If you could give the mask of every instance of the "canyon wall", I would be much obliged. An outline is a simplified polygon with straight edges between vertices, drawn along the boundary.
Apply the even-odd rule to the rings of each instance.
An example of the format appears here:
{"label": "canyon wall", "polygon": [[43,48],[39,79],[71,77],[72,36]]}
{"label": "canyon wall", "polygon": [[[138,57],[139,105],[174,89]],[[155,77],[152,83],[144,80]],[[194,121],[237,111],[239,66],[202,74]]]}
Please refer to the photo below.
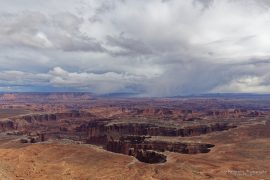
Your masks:
{"label": "canyon wall", "polygon": [[90,122],[87,127],[87,131],[89,142],[91,142],[91,140],[96,140],[100,137],[106,138],[104,137],[108,136],[106,137],[118,138],[124,135],[138,135],[161,136],[180,136],[184,137],[189,136],[197,136],[203,134],[205,134],[217,131],[222,131],[227,130],[231,128],[235,128],[236,126],[226,123],[217,123],[206,125],[196,125],[194,126],[174,128],[170,127],[164,127],[151,124],[143,123],[128,123],[110,124],[106,124],[106,122]]}
{"label": "canyon wall", "polygon": [[215,146],[211,144],[193,143],[175,143],[163,141],[147,141],[146,138],[150,138],[151,137],[141,136],[125,136],[127,137],[122,137],[121,136],[119,140],[115,140],[113,139],[109,140],[104,148],[109,151],[117,153],[119,153],[136,157],[138,160],[143,162],[150,163],[161,163],[166,162],[166,156],[160,152],[168,151],[186,154],[188,154],[207,153],[211,150],[209,149]]}

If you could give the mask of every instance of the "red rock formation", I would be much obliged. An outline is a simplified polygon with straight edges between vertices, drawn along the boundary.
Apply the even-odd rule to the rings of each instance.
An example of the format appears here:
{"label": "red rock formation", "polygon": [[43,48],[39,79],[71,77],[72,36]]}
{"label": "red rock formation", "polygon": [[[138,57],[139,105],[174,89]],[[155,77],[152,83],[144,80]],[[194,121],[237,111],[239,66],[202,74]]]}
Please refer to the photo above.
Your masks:
{"label": "red rock formation", "polygon": [[236,126],[225,123],[217,123],[206,125],[200,125],[192,126],[181,128],[176,128],[160,126],[144,123],[126,123],[110,124],[106,124],[106,122],[90,122],[88,125],[87,129],[88,135],[89,140],[94,139],[98,139],[98,137],[104,137],[105,139],[105,136],[109,137],[118,138],[124,135],[139,135],[162,136],[199,136],[197,135],[205,134],[217,131],[222,131],[227,130],[231,128],[235,128]]}
{"label": "red rock formation", "polygon": [[166,156],[162,154],[155,151],[149,150],[138,150],[134,155],[139,161],[152,164],[157,163],[164,163],[168,160],[166,160]]}
{"label": "red rock formation", "polygon": [[49,114],[43,113],[45,114],[33,114],[21,116],[14,118],[17,119],[21,119],[25,120],[29,123],[32,123],[38,121],[38,122],[47,121],[54,121],[62,119],[71,118],[83,118],[92,117],[94,116],[90,113],[77,111],[70,111],[72,112],[55,113]]}
{"label": "red rock formation", "polygon": [[211,150],[209,149],[215,146],[211,144],[191,143],[173,143],[162,141],[146,141],[144,140],[148,137],[142,136],[129,136],[125,137],[122,137],[118,140],[114,140],[112,139],[108,141],[105,147],[106,150],[117,153],[120,153],[136,157],[139,160],[143,162],[150,163],[161,163],[166,161],[166,156],[160,153],[155,152],[157,151],[161,152],[168,151],[181,153],[188,154],[207,153]]}
{"label": "red rock formation", "polygon": [[[125,154],[129,155],[130,153],[130,149],[131,149],[136,152],[140,149],[149,150],[154,150],[162,152],[167,151],[182,153],[187,154],[207,153],[211,150],[209,149],[215,146],[211,144],[193,143],[174,143],[163,141],[148,141],[136,142],[126,139],[125,140],[121,139],[119,140],[110,140],[106,145],[106,149],[113,152]],[[133,136],[137,138],[141,136]]]}
{"label": "red rock formation", "polygon": [[11,120],[1,120],[0,123],[0,132],[11,130],[14,130],[16,127],[13,121]]}

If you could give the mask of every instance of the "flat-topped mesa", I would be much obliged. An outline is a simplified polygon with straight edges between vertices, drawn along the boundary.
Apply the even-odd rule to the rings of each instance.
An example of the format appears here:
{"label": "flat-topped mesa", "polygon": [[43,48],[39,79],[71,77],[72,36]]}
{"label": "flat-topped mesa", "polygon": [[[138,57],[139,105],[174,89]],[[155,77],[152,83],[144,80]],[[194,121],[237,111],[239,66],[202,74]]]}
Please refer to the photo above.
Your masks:
{"label": "flat-topped mesa", "polygon": [[[76,135],[80,136],[80,133],[76,131],[76,127],[80,126],[80,125],[97,118],[89,112],[73,110],[72,111],[53,113],[36,113],[24,115],[14,116],[7,120],[1,120],[0,123],[0,132],[7,131],[12,131],[16,130],[25,132],[25,133],[37,130],[45,132],[49,134],[67,134],[70,136]],[[83,139],[87,136],[83,135]],[[86,132],[86,129],[85,131],[82,132]]]}
{"label": "flat-topped mesa", "polygon": [[200,125],[184,127],[185,128],[176,129],[175,134],[176,132],[176,136],[183,136],[181,137],[190,136],[198,136],[202,134],[205,134],[218,131],[223,131],[228,130],[232,128],[236,128],[237,126],[227,123],[213,123],[215,124],[204,125]]}
{"label": "flat-topped mesa", "polygon": [[124,136],[130,135],[145,136],[149,135],[150,136],[180,136],[184,137],[189,136],[198,136],[202,134],[205,134],[217,131],[222,131],[227,130],[231,128],[235,128],[236,126],[226,123],[217,123],[206,125],[199,125],[191,126],[180,128],[167,127],[163,126],[158,126],[153,124],[143,123],[122,123],[108,124],[105,122],[90,122],[87,127],[88,141],[90,143],[99,141],[101,137],[104,144],[106,137],[112,137],[115,139],[119,139],[119,137]]}
{"label": "flat-topped mesa", "polygon": [[219,109],[200,111],[196,111],[189,109],[174,108],[162,107],[107,107],[107,108],[100,109],[102,108],[93,109],[93,111],[97,111],[105,113],[112,112],[108,114],[114,114],[116,118],[117,117],[127,115],[135,117],[137,116],[148,117],[154,117],[165,118],[164,120],[167,118],[182,118],[183,120],[187,120],[191,121],[197,119],[195,120],[200,120],[200,116],[225,118],[234,117],[255,117],[262,116],[262,112],[258,111],[252,111],[244,109]]}
{"label": "flat-topped mesa", "polygon": [[28,122],[29,123],[37,122],[50,121],[54,121],[62,119],[71,118],[81,118],[94,117],[91,113],[80,111],[78,111],[74,110],[74,111],[59,113],[55,113],[31,114],[15,117],[13,118],[16,119],[22,119]]}
{"label": "flat-topped mesa", "polygon": [[174,120],[178,120],[180,119],[184,121],[197,121],[201,120],[206,117],[211,118],[229,118],[252,117],[256,117],[263,116],[263,113],[259,111],[254,111],[243,109],[233,109],[235,108],[227,109],[228,108],[222,109],[200,110],[195,111],[190,109],[185,109],[177,107],[168,107],[164,106],[152,107],[124,107],[113,106],[115,107],[95,107],[91,109],[91,112],[99,116],[120,118],[118,117],[144,117],[148,118],[152,117],[159,118],[166,121],[167,119]]}
{"label": "flat-topped mesa", "polygon": [[264,115],[264,113],[259,111],[254,111],[243,109],[228,109],[224,110],[214,110],[208,111],[206,112],[206,116],[210,116],[211,118],[211,116],[224,118],[233,117],[259,117]]}
{"label": "flat-topped mesa", "polygon": [[142,107],[109,107],[103,108],[98,107],[90,109],[92,110],[90,111],[97,114],[103,114],[101,115],[107,114],[110,116],[127,116],[125,115],[134,116],[154,117],[176,117],[183,116],[183,117],[189,114],[193,114],[193,111],[191,110],[185,110],[176,108],[160,107],[146,107],[148,108]]}
{"label": "flat-topped mesa", "polygon": [[149,116],[147,115],[154,116],[154,115],[169,116],[173,115],[177,112],[176,111],[166,108],[146,108],[148,109],[144,109],[142,113],[145,116]]}
{"label": "flat-topped mesa", "polygon": [[159,107],[154,108],[154,107],[152,108],[122,108],[122,112],[128,113],[133,115],[146,116],[164,117],[171,117],[175,116],[176,117],[183,116],[183,117],[190,114],[191,116],[193,113],[193,111],[192,110],[174,109],[163,107]]}

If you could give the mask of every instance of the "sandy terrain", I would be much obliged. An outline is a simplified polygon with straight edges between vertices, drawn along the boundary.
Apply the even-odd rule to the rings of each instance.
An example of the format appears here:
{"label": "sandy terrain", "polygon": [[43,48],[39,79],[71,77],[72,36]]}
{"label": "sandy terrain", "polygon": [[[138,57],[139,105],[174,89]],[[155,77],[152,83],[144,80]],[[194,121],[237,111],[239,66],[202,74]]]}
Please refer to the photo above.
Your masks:
{"label": "sandy terrain", "polygon": [[[108,152],[92,145],[65,144],[57,142],[28,145],[22,145],[16,142],[6,140],[1,142],[0,155],[1,159],[0,166],[0,175],[1,179],[269,179],[270,165],[270,146],[268,126],[262,126],[258,125],[257,127],[252,126],[239,129],[235,129],[213,135],[206,135],[200,137],[202,141],[206,140],[217,144],[210,153],[205,154],[187,155],[176,153],[166,152],[169,161],[164,164],[148,164],[137,161],[134,157]],[[238,137],[241,132],[241,138]]]}

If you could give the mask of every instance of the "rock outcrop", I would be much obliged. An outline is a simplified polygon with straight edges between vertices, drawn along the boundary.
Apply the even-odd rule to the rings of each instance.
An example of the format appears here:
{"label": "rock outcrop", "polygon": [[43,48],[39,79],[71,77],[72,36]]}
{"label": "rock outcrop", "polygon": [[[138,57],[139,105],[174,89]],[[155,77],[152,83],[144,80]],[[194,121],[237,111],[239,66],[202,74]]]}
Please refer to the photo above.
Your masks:
{"label": "rock outcrop", "polygon": [[116,140],[112,139],[108,141],[105,147],[106,150],[117,153],[120,153],[136,157],[139,160],[143,162],[150,163],[159,163],[166,162],[166,156],[160,153],[161,152],[167,151],[188,154],[207,153],[211,150],[209,149],[215,146],[211,144],[193,143],[181,143],[179,142],[175,143],[163,141],[149,141],[145,139],[149,138],[151,137],[139,136],[128,136],[126,137],[122,137],[121,136],[119,140]]}
{"label": "rock outcrop", "polygon": [[[130,149],[132,149],[136,151],[140,149],[149,150],[154,150],[162,152],[166,151],[175,152],[186,154],[209,153],[210,149],[211,148],[215,146],[211,144],[195,143],[185,143],[175,142],[175,143],[164,141],[147,141],[143,140],[147,137],[141,136],[129,136],[124,138],[122,137],[118,140],[109,140],[106,146],[106,149],[113,152],[126,154],[130,154]],[[134,139],[139,139],[135,142]]]}
{"label": "rock outcrop", "polygon": [[2,132],[10,130],[14,130],[16,127],[13,121],[11,120],[7,120],[9,119],[5,120],[1,120],[0,123],[0,132]]}
{"label": "rock outcrop", "polygon": [[28,136],[21,139],[20,140],[21,143],[33,143],[44,142],[46,140],[45,135],[46,134],[37,134],[33,135],[29,134]]}
{"label": "rock outcrop", "polygon": [[153,136],[180,136],[184,137],[189,136],[198,136],[202,134],[205,134],[217,131],[222,131],[227,130],[231,128],[235,128],[236,126],[226,123],[217,123],[206,125],[198,125],[186,127],[178,128],[168,127],[145,123],[127,123],[109,124],[106,122],[90,122],[86,128],[88,136],[88,142],[93,142],[98,143],[96,142],[102,139],[101,145],[105,141],[106,137],[110,137],[117,138],[127,135],[131,135],[146,136],[146,135]]}
{"label": "rock outcrop", "polygon": [[165,163],[167,161],[167,157],[161,153],[155,152],[157,151],[147,150],[138,150],[134,156],[140,161],[146,163],[154,164],[157,163]]}
{"label": "rock outcrop", "polygon": [[26,115],[18,117],[16,118],[22,119],[28,122],[29,123],[37,122],[50,121],[56,121],[61,119],[72,118],[83,118],[92,117],[94,116],[90,113],[86,112],[75,111],[74,109],[74,111],[59,113],[53,113],[33,114]]}

